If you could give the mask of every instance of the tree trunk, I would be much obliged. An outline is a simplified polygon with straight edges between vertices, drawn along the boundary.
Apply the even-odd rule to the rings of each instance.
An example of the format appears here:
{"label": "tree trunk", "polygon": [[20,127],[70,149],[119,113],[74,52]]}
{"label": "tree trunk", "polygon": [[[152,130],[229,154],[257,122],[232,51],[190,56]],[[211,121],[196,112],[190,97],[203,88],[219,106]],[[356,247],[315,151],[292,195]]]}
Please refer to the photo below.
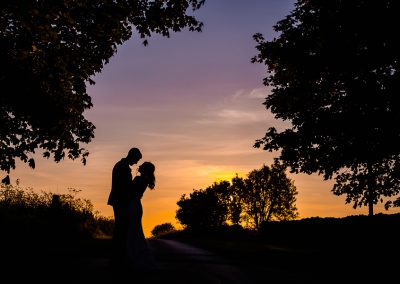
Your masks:
{"label": "tree trunk", "polygon": [[258,213],[257,206],[256,202],[253,203],[254,215],[255,227],[258,231],[259,227],[259,221],[258,217],[259,219]]}
{"label": "tree trunk", "polygon": [[368,212],[368,216],[372,216],[371,217],[374,215],[373,210],[373,202],[369,201],[368,210],[369,208]]}
{"label": "tree trunk", "polygon": [[369,197],[368,204],[368,216],[372,217],[374,215],[373,208],[374,204],[373,203],[373,188],[369,186],[368,191],[368,199]]}
{"label": "tree trunk", "polygon": [[374,214],[373,209],[374,203],[373,205],[374,197],[374,178],[372,172],[372,167],[369,163],[368,166],[368,174],[367,178],[368,194],[368,216],[372,217]]}

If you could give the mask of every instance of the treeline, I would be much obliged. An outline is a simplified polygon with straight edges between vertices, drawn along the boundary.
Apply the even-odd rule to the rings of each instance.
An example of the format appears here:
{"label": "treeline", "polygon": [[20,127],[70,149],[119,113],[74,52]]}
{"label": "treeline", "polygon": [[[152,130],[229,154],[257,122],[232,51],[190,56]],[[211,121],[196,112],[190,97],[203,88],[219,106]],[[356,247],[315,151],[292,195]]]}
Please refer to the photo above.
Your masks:
{"label": "treeline", "polygon": [[230,182],[225,180],[219,182],[215,182],[210,186],[204,189],[195,189],[189,195],[183,194],[177,204],[179,208],[176,213],[176,218],[185,229],[197,231],[202,230],[213,229],[227,225],[237,225],[258,230],[264,222],[276,220],[292,220],[297,218],[298,214],[297,212],[296,201],[297,190],[292,180],[287,177],[286,172],[286,168],[276,160],[270,167],[265,165],[248,173],[247,177],[243,178],[236,175]]}
{"label": "treeline", "polygon": [[16,186],[0,183],[0,225],[2,233],[1,238],[4,240],[14,240],[19,239],[45,241],[58,241],[63,238],[70,241],[101,236],[111,236],[113,227],[113,220],[102,216],[93,210],[93,206],[90,200],[78,198],[79,190],[69,188],[69,192],[64,194],[54,194],[50,192],[43,192],[39,193],[35,192],[30,188],[21,188],[17,180]]}

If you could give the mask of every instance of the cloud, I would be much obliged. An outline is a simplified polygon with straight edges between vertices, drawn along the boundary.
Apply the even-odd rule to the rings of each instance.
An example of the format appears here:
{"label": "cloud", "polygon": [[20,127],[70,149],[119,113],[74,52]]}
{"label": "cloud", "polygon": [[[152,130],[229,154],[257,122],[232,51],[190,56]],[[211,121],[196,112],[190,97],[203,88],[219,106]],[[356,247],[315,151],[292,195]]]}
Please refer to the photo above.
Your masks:
{"label": "cloud", "polygon": [[264,88],[254,88],[256,89],[247,90],[241,89],[236,91],[231,95],[226,97],[219,102],[213,104],[208,106],[200,118],[196,122],[200,124],[227,125],[236,125],[253,124],[273,122],[274,119],[273,114],[266,110],[262,103],[264,98],[268,95],[268,89]]}
{"label": "cloud", "polygon": [[232,95],[232,99],[235,101],[236,100],[257,99],[265,99],[271,92],[272,87],[266,86],[268,87],[259,88],[255,88],[251,90],[246,90],[242,89],[237,91]]}
{"label": "cloud", "polygon": [[251,90],[249,94],[248,95],[249,98],[263,99],[267,97],[271,92],[271,88],[270,87],[266,87],[264,88],[258,88]]}
{"label": "cloud", "polygon": [[224,109],[215,115],[217,116],[224,120],[229,121],[233,123],[245,123],[262,121],[262,120],[266,117],[260,113],[247,111],[243,110],[233,109]]}

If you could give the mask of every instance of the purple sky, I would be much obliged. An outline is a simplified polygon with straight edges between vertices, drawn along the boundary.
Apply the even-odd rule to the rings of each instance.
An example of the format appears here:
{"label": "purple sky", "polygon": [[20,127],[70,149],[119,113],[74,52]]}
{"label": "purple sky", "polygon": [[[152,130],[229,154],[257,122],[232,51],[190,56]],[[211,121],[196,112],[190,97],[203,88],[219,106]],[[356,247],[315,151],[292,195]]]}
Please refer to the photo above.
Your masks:
{"label": "purple sky", "polygon": [[[251,58],[256,55],[255,42],[252,38],[253,33],[261,32],[268,41],[274,37],[272,26],[292,10],[294,1],[280,0],[207,0],[205,6],[196,12],[197,18],[205,23],[202,33],[184,32],[174,34],[169,38],[154,36],[150,38],[148,47],[144,47],[136,37],[120,46],[117,53],[94,79],[96,84],[87,88],[95,106],[87,112],[87,118],[96,125],[95,139],[86,147],[91,153],[87,165],[83,166],[79,161],[63,161],[59,164],[43,159],[37,159],[35,171],[20,163],[11,178],[20,178],[21,186],[58,193],[65,193],[69,187],[81,190],[78,197],[90,199],[101,215],[112,216],[111,207],[106,205],[111,183],[111,170],[115,162],[125,156],[130,147],[135,146],[142,150],[144,161],[149,160],[156,164],[156,189],[145,193],[143,200],[144,212],[143,218],[145,234],[149,237],[152,227],[167,222],[175,223],[176,203],[182,194],[188,194],[194,189],[204,188],[221,179],[229,180],[237,173],[244,178],[249,171],[272,164],[273,154],[252,147],[256,139],[261,138],[269,126],[284,125],[277,120],[261,105],[269,90],[261,83],[266,73],[265,65],[250,63]],[[335,196],[330,192],[332,181],[327,182],[317,175],[290,175],[299,193],[297,204],[301,218],[314,216],[335,217],[368,213],[366,209],[353,210],[351,205],[345,205],[344,198]]]}

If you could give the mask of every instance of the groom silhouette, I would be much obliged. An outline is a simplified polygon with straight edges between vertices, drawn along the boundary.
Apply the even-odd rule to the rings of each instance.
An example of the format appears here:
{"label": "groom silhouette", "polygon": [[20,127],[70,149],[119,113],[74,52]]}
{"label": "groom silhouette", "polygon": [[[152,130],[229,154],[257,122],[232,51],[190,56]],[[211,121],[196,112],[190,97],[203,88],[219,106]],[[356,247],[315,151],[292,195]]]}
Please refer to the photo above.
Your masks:
{"label": "groom silhouette", "polygon": [[112,184],[107,204],[113,206],[114,218],[114,228],[112,241],[113,245],[111,260],[112,267],[116,269],[120,269],[124,267],[127,256],[127,246],[128,214],[128,197],[129,193],[132,189],[132,183],[133,183],[131,170],[130,166],[137,163],[142,158],[142,154],[138,148],[131,148],[125,158],[123,158],[114,165],[112,172]]}

